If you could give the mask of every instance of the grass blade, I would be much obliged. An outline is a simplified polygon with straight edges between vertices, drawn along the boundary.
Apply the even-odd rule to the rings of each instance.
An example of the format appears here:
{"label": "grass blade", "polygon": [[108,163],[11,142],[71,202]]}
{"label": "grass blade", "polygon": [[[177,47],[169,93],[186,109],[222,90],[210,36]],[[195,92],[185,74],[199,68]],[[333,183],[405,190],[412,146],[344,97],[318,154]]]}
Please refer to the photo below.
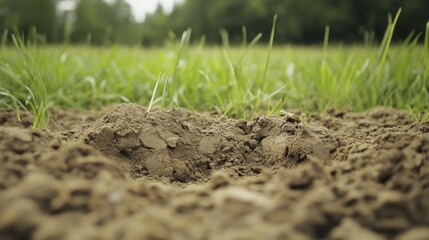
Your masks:
{"label": "grass blade", "polygon": [[157,90],[158,86],[162,76],[162,73],[160,73],[156,83],[154,89],[152,93],[151,99],[148,107],[147,112],[148,113],[150,112],[153,106]]}

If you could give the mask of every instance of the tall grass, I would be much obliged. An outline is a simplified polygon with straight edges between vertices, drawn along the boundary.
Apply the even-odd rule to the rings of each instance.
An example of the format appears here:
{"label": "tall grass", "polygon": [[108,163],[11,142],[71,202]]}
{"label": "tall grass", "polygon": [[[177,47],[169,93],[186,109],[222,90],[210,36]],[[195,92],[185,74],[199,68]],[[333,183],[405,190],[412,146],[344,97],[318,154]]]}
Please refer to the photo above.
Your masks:
{"label": "tall grass", "polygon": [[[196,45],[191,45],[191,30],[186,31],[178,41],[163,48],[153,49],[122,47],[98,48],[86,46],[65,46],[25,45],[17,38],[14,48],[1,44],[0,71],[0,104],[5,108],[28,109],[37,117],[33,127],[47,126],[49,105],[57,105],[80,109],[97,109],[112,103],[125,102],[134,102],[151,107],[159,104],[161,108],[177,106],[200,111],[216,111],[224,115],[247,118],[255,114],[274,114],[281,109],[301,109],[305,111],[324,111],[329,108],[356,111],[361,111],[378,105],[382,105],[409,110],[417,121],[429,121],[429,22],[423,34],[412,34],[405,42],[392,44],[391,40],[399,14],[389,20],[384,39],[378,47],[329,45],[329,27],[326,28],[323,45],[307,47],[293,46],[274,46],[276,23],[275,17],[270,36],[257,35],[249,41],[247,31],[244,27],[242,46],[230,46],[227,32],[222,33],[223,43],[221,47],[204,46],[204,38]],[[268,47],[257,43],[264,37],[268,37]]]}
{"label": "tall grass", "polygon": [[0,68],[0,73],[3,80],[4,86],[0,86],[0,95],[9,98],[12,105],[17,111],[19,120],[19,109],[24,108],[25,110],[30,109],[34,116],[33,128],[37,128],[46,127],[49,122],[49,109],[50,103],[48,93],[45,82],[49,80],[42,74],[34,45],[25,46],[25,45],[21,38],[17,38],[12,35],[13,42],[20,61],[17,63],[10,61],[6,61]]}

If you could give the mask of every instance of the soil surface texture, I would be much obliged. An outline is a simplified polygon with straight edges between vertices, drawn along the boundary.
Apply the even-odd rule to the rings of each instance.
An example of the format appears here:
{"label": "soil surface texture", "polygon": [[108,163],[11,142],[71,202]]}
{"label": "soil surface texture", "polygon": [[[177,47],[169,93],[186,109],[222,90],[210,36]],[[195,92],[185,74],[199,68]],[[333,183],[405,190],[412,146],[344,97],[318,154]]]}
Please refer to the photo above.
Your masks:
{"label": "soil surface texture", "polygon": [[81,239],[285,239],[351,239],[384,240],[429,239],[429,123],[417,123],[405,112],[380,106],[363,113],[348,113],[331,110],[324,114],[293,114],[285,112],[280,117],[257,117],[251,120],[239,120],[194,113],[181,109],[147,112],[146,108],[133,104],[121,104],[99,112],[80,112],[56,108],[52,109],[52,122],[47,129],[31,129],[32,117],[22,112],[20,123],[13,111],[0,111],[0,239],[76,240]]}

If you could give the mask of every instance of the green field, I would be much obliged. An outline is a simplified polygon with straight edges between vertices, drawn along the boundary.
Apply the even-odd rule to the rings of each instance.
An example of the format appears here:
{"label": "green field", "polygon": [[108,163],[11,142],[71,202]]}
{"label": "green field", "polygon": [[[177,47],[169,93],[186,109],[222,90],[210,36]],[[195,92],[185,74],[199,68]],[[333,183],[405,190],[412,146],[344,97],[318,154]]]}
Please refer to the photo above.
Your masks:
{"label": "green field", "polygon": [[[149,107],[158,106],[162,109],[174,106],[182,107],[197,111],[215,111],[229,116],[249,118],[256,114],[275,114],[281,109],[296,109],[323,112],[330,108],[353,111],[360,111],[379,105],[390,106],[402,109],[409,109],[417,121],[427,121],[429,117],[429,64],[428,31],[419,38],[412,36],[401,44],[389,44],[393,28],[388,27],[384,41],[379,45],[355,46],[329,45],[327,36],[323,45],[307,47],[283,46],[262,46],[249,41],[241,46],[229,46],[226,40],[221,48],[189,44],[189,35],[185,34],[180,42],[172,43],[163,48],[156,49],[116,46],[111,47],[65,46],[24,45],[18,39],[13,46],[2,44],[0,51],[0,104],[2,108],[26,109],[36,116],[34,127],[43,127],[48,119],[48,108],[53,105],[79,109],[97,109],[110,104],[124,102],[135,102]],[[423,44],[418,44],[417,39],[422,40]]]}

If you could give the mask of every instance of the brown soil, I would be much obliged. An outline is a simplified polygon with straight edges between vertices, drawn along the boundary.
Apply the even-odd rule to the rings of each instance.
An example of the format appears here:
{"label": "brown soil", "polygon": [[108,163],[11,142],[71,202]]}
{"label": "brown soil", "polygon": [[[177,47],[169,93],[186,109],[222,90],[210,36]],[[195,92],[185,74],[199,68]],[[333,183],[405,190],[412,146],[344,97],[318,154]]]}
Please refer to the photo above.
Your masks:
{"label": "brown soil", "polygon": [[347,113],[330,111],[326,114],[288,115],[281,117],[260,117],[250,120],[221,119],[177,109],[147,113],[145,108],[132,104],[122,104],[103,112],[85,113],[54,109],[52,115],[54,120],[49,129],[30,130],[31,116],[23,114],[21,123],[17,122],[15,113],[7,111],[0,112],[0,239],[279,239],[429,239],[429,123],[415,123],[406,112],[381,107],[362,113]]}

